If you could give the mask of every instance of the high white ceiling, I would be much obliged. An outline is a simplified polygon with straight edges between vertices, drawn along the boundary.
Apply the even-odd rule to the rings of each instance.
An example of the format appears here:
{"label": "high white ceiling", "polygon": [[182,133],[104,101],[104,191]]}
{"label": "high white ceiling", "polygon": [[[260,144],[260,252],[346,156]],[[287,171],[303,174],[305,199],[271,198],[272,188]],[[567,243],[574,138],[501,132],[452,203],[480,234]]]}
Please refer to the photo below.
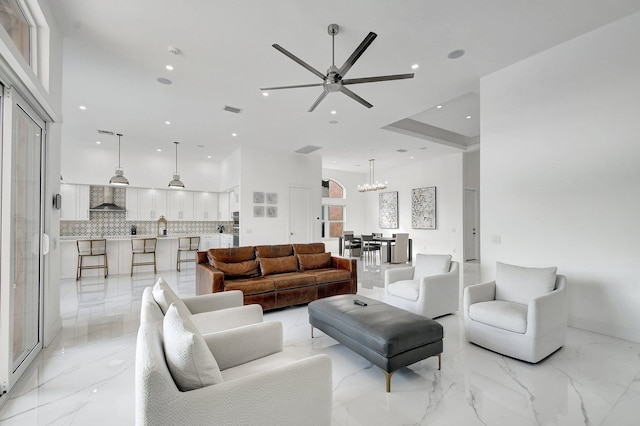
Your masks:
{"label": "high white ceiling", "polygon": [[[56,0],[51,4],[64,34],[63,155],[72,155],[77,147],[93,145],[102,138],[117,153],[116,139],[106,140],[96,132],[99,128],[123,133],[123,151],[130,155],[148,155],[161,147],[163,155],[174,157],[174,141],[180,141],[180,158],[200,159],[212,154],[212,161],[219,161],[238,147],[264,146],[293,151],[310,144],[323,147],[310,155],[321,155],[325,168],[367,172],[367,159],[376,157],[376,166],[385,168],[466,149],[479,141],[479,78],[577,36],[640,10],[640,0],[487,0],[483,1],[383,0],[316,1],[300,0],[214,0]],[[276,42],[323,73],[331,63],[331,39],[326,30],[330,23],[340,24],[340,33],[335,37],[336,65],[340,66],[370,30],[379,35],[346,76],[350,78],[413,72],[410,65],[418,63],[415,79],[354,85],[349,88],[375,106],[369,110],[341,93],[330,94],[312,113],[306,112],[322,90],[318,87],[273,91],[264,98],[259,87],[314,83],[321,80],[270,46]],[[448,59],[448,53],[459,48],[467,53],[459,59]],[[224,111],[226,105],[243,109],[239,115]],[[158,83],[158,77],[172,80],[171,86]],[[170,47],[179,48],[182,54],[170,54]],[[456,141],[446,146],[448,135]],[[174,71],[165,70],[167,64],[173,65]]]}

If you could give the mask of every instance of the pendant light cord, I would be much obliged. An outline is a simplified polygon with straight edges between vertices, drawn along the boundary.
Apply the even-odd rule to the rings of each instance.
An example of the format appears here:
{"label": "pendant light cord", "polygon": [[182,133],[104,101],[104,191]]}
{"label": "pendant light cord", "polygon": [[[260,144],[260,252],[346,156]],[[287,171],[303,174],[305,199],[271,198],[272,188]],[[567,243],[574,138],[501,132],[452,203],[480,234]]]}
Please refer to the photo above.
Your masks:
{"label": "pendant light cord", "polygon": [[120,163],[121,157],[121,136],[123,136],[123,135],[119,133],[117,134],[118,138],[118,168],[121,169],[121,161]]}
{"label": "pendant light cord", "polygon": [[176,158],[175,162],[176,166],[175,169],[175,173],[178,174],[177,165],[178,146],[179,142],[175,141],[174,144],[175,144],[176,152]]}

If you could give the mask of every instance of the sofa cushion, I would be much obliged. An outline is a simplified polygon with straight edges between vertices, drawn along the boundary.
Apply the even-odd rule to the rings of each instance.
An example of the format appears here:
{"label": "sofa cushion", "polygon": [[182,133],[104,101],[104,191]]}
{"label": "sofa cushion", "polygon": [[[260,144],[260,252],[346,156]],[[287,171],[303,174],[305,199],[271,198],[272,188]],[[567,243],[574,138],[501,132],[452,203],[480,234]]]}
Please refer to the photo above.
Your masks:
{"label": "sofa cushion", "polygon": [[248,260],[240,262],[229,262],[231,263],[224,262],[214,259],[212,267],[213,266],[225,274],[225,277],[247,277],[258,276],[260,273],[258,264],[258,260]]}
{"label": "sofa cushion", "polygon": [[182,317],[173,303],[167,311],[163,322],[164,350],[167,364],[176,385],[182,391],[188,391],[223,382],[222,376],[218,364],[202,336],[188,317]]}
{"label": "sofa cushion", "polygon": [[331,266],[331,253],[326,253],[304,254],[297,254],[300,268],[301,271],[308,270],[318,269],[323,268],[327,268]]}
{"label": "sofa cushion", "polygon": [[451,255],[420,254],[416,254],[416,258],[414,274],[414,278],[419,278],[447,273],[450,271]]}
{"label": "sofa cushion", "polygon": [[509,331],[522,334],[526,333],[527,327],[527,311],[528,306],[523,304],[498,300],[474,303],[469,306],[469,318],[487,325],[503,329]]}
{"label": "sofa cushion", "polygon": [[253,278],[244,278],[228,280],[225,280],[225,291],[234,290],[238,290],[242,291],[245,297],[245,304],[246,302],[246,296],[252,294],[264,293],[269,292],[273,292],[275,288],[273,279],[260,277],[255,277]]}
{"label": "sofa cushion", "polygon": [[226,263],[240,262],[255,259],[255,252],[254,247],[250,246],[244,247],[221,248],[215,249],[208,249],[207,255],[210,265],[216,267],[212,262],[214,259]]}
{"label": "sofa cushion", "polygon": [[177,309],[179,310],[182,315],[190,315],[191,313],[187,306],[184,303],[174,292],[166,281],[161,277],[159,277],[152,290],[152,294],[155,301],[165,315],[171,304],[175,304]]}
{"label": "sofa cushion", "polygon": [[276,274],[269,277],[273,279],[276,290],[281,289],[294,288],[298,287],[311,286],[316,284],[316,280],[314,276],[297,272],[291,272],[287,273]]}
{"label": "sofa cushion", "polygon": [[293,244],[293,248],[295,253],[299,255],[300,254],[319,254],[325,252],[325,247],[324,243],[310,243],[306,244]]}
{"label": "sofa cushion", "polygon": [[316,280],[316,284],[322,284],[343,281],[351,281],[351,271],[343,269],[328,268],[326,269],[320,269],[304,271],[303,274],[308,274],[314,276]]}
{"label": "sofa cushion", "polygon": [[266,245],[256,246],[256,256],[259,258],[277,258],[282,257],[289,256],[293,255],[293,249],[292,245],[288,244],[284,244],[280,245]]}
{"label": "sofa cushion", "polygon": [[539,268],[533,268],[516,266],[497,262],[496,267],[496,300],[501,300],[524,304],[528,304],[530,300],[539,297],[552,291],[555,287],[557,267]]}
{"label": "sofa cushion", "polygon": [[274,274],[290,272],[297,272],[298,268],[298,261],[296,256],[290,256],[271,258],[260,258],[259,261],[263,276]]}
{"label": "sofa cushion", "polygon": [[420,283],[421,279],[416,279],[414,280],[402,280],[391,283],[387,285],[387,292],[392,295],[408,300],[417,301],[419,294]]}

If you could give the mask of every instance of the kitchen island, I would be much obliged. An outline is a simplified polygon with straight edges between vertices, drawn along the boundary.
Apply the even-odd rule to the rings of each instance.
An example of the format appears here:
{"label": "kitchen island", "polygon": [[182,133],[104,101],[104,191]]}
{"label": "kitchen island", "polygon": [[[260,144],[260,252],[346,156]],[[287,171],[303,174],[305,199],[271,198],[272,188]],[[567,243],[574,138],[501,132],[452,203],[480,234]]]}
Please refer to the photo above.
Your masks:
{"label": "kitchen island", "polygon": [[[176,269],[176,263],[179,237],[191,236],[195,234],[171,234],[166,236],[144,235],[104,236],[66,236],[60,237],[61,261],[60,273],[62,278],[75,278],[78,254],[76,240],[105,238],[107,243],[108,275],[131,274],[131,239],[157,237],[156,256],[156,264],[158,272]],[[221,247],[234,239],[231,234],[216,234],[214,235],[201,235],[200,250],[204,250]],[[93,269],[91,270],[83,270],[82,277],[102,276],[102,269]],[[144,273],[153,272],[153,266],[140,266],[135,268],[134,273]],[[102,260],[98,257],[86,257],[83,262],[86,265],[97,264]],[[192,267],[188,263],[184,263],[181,268],[185,271],[190,271]],[[193,267],[195,271],[195,259]]]}

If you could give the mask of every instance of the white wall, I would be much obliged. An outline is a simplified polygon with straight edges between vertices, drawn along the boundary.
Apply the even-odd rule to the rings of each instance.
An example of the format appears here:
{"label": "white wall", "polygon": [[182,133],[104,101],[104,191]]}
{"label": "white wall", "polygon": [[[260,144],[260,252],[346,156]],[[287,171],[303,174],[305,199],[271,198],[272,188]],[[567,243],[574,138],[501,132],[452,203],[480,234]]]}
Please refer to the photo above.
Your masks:
{"label": "white wall", "polygon": [[480,189],[480,151],[467,152],[463,154],[463,184],[464,188],[476,189]]}
{"label": "white wall", "polygon": [[[640,144],[637,139],[640,134],[640,14],[636,14],[563,44],[488,76],[481,81],[482,139],[481,171],[482,275],[484,279],[493,279],[496,261],[532,266],[558,266],[558,272],[568,277],[570,325],[640,342],[640,273],[638,267],[640,256]],[[502,243],[491,242],[499,237]]]}
{"label": "white wall", "polygon": [[[366,232],[381,232],[386,235],[399,232],[408,232],[410,237],[413,241],[413,257],[416,253],[451,254],[454,260],[461,260],[463,251],[462,230],[462,207],[463,197],[462,174],[462,153],[457,153],[399,168],[376,170],[376,178],[381,181],[388,181],[388,188],[383,191],[362,194],[365,199],[365,204],[367,213],[362,230]],[[436,185],[436,230],[415,229],[411,229],[411,189]],[[399,229],[380,229],[378,212],[379,198],[379,192],[398,191],[399,215]],[[364,174],[362,179],[368,179]]]}
{"label": "white wall", "polygon": [[[240,168],[241,200],[241,232],[240,245],[279,244],[285,244],[290,242],[290,213],[289,191],[291,187],[307,188],[310,190],[312,242],[320,241],[321,182],[322,178],[321,157],[271,149],[259,149],[241,150]],[[253,218],[253,191],[278,193],[278,218]]]}

